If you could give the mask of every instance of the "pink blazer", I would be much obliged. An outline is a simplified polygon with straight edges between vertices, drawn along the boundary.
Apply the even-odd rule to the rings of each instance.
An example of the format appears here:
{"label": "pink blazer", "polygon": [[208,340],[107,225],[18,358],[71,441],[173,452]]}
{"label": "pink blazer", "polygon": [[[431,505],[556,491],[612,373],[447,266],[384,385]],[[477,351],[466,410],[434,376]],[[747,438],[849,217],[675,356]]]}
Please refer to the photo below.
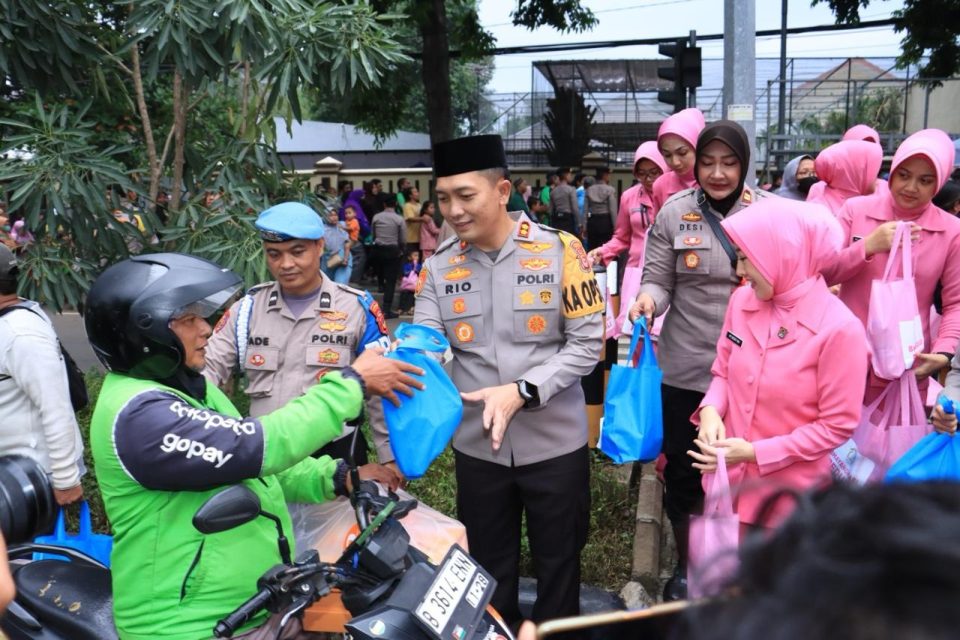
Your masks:
{"label": "pink blazer", "polygon": [[602,246],[600,251],[603,262],[607,263],[629,247],[628,267],[642,267],[642,261],[647,231],[653,223],[655,215],[650,196],[643,188],[641,184],[637,184],[623,192],[620,200],[616,226],[612,238]]}
{"label": "pink blazer", "polygon": [[713,405],[724,419],[727,437],[742,437],[754,445],[757,462],[733,465],[729,469],[741,522],[771,527],[787,516],[793,507],[792,500],[779,500],[766,521],[758,522],[759,510],[770,495],[783,488],[803,491],[830,481],[829,452],[850,438],[859,421],[867,367],[867,345],[863,326],[821,282],[797,303],[792,327],[788,325],[783,339],[771,334],[769,317],[761,311],[761,303],[749,287],[739,287],[731,297],[712,369],[713,380],[700,406]]}
{"label": "pink blazer", "polygon": [[652,187],[652,200],[654,213],[658,212],[666,201],[675,194],[686,189],[697,187],[696,181],[692,174],[686,179],[671,170],[657,178]]}
{"label": "pink blazer", "polygon": [[[960,232],[960,220],[931,205],[915,222],[921,227],[920,238],[913,246],[913,269],[923,330],[926,353],[956,353],[960,337]],[[862,240],[878,226],[896,219],[889,203],[892,198],[888,193],[854,198],[846,201],[837,218],[845,231],[845,246],[833,263],[823,270],[823,275],[830,285],[841,284],[840,298],[866,326],[872,280],[882,277],[888,254],[878,254],[866,259]],[[942,284],[943,318],[937,335],[930,335],[930,311],[938,283]],[[871,399],[886,383],[871,376],[867,399]]]}

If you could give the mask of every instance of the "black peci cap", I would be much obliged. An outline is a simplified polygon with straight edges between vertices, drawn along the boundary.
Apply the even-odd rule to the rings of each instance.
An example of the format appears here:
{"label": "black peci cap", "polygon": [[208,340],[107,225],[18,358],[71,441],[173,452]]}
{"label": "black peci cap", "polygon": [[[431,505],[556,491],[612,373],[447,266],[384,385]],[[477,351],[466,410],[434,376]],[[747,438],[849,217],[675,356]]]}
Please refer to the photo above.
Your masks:
{"label": "black peci cap", "polygon": [[495,168],[507,169],[507,162],[501,136],[494,134],[465,137],[438,143],[433,146],[434,171],[435,177],[442,177]]}

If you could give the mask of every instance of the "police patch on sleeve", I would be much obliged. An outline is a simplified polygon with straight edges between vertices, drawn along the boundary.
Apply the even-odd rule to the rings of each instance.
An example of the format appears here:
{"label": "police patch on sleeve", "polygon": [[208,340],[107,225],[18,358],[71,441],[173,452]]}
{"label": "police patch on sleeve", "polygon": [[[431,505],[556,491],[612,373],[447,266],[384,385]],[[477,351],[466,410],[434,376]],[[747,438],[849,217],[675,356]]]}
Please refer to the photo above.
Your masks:
{"label": "police patch on sleeve", "polygon": [[428,271],[426,267],[421,267],[421,271],[420,271],[414,292],[415,296],[419,296],[423,288],[425,283],[428,276]]}
{"label": "police patch on sleeve", "polygon": [[385,317],[379,305],[376,301],[371,299],[369,306],[369,312],[374,318],[380,332],[385,335],[389,335],[389,331],[387,325]]}
{"label": "police patch on sleeve", "polygon": [[604,305],[603,297],[586,257],[584,250],[580,241],[570,234],[561,232],[560,237],[564,246],[562,280],[562,291],[563,311],[565,318],[576,318],[603,311]]}

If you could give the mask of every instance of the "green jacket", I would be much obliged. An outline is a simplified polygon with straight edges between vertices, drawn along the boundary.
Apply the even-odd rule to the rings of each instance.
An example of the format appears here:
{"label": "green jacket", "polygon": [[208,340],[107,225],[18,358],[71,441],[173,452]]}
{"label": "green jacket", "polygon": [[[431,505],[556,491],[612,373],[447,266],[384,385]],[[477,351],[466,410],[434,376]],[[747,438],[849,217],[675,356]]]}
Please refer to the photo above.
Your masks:
{"label": "green jacket", "polygon": [[[207,382],[205,403],[163,384],[110,373],[106,376],[91,422],[91,446],[101,493],[115,537],[111,559],[115,622],[123,640],[211,638],[215,623],[255,593],[257,578],[280,560],[275,524],[262,516],[234,530],[204,536],[192,526],[192,517],[205,500],[227,485],[242,482],[259,495],[264,511],[280,516],[285,533],[292,543],[293,529],[286,502],[322,502],[334,496],[333,478],[336,462],[327,457],[315,459],[308,456],[340,433],[342,423],[361,411],[362,393],[358,383],[332,371],[302,396],[260,419],[243,418],[223,392]],[[265,613],[244,629],[263,624]]]}

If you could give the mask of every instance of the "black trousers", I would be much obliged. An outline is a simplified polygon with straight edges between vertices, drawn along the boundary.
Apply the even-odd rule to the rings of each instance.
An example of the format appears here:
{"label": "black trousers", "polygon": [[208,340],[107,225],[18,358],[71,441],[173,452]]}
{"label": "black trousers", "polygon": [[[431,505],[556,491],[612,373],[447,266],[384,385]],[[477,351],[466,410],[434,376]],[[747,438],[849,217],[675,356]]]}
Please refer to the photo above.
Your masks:
{"label": "black trousers", "polygon": [[605,214],[591,215],[587,220],[587,245],[590,250],[601,246],[611,239],[614,230],[610,215]]}
{"label": "black trousers", "polygon": [[498,585],[491,603],[511,626],[521,620],[518,602],[518,589],[522,514],[526,512],[528,537],[537,580],[537,599],[533,609],[533,619],[537,621],[579,614],[580,575],[580,554],[586,542],[590,515],[589,460],[587,447],[538,463],[516,467],[506,467],[456,452],[457,503],[459,519],[466,525],[470,554],[497,580]]}
{"label": "black trousers", "polygon": [[383,313],[391,313],[393,309],[393,302],[397,281],[402,268],[402,256],[398,246],[374,245],[375,250],[378,285],[383,295]]}
{"label": "black trousers", "polygon": [[664,476],[665,485],[664,508],[674,529],[681,568],[686,566],[689,520],[690,514],[701,512],[704,496],[700,472],[692,466],[694,460],[685,452],[697,449],[693,442],[698,434],[696,428],[689,420],[706,394],[696,391],[678,388],[664,384],[661,388],[662,395],[664,426],[664,438],[663,451],[667,460]]}
{"label": "black trousers", "polygon": [[575,230],[576,224],[575,214],[566,212],[555,212],[551,215],[550,226],[559,230],[566,231],[576,236],[577,235]]}

